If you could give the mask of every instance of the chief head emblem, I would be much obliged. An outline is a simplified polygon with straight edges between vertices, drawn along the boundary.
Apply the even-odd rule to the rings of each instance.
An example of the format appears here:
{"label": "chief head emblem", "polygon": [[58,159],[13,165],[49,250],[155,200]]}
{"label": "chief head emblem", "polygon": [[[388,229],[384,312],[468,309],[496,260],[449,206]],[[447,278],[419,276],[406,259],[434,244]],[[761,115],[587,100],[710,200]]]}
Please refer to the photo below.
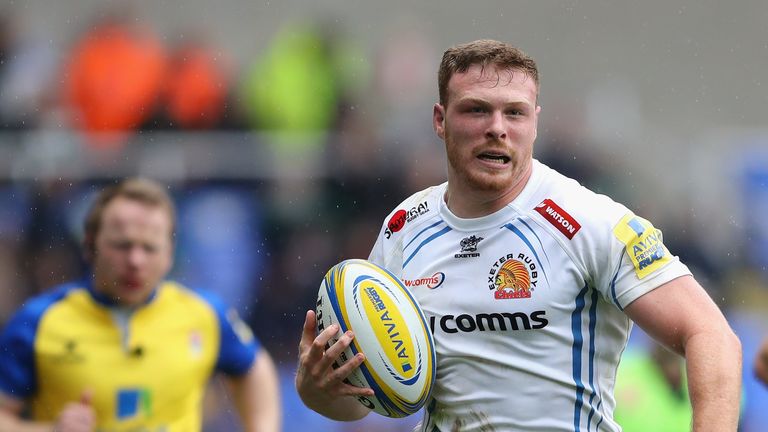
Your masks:
{"label": "chief head emblem", "polygon": [[498,271],[495,278],[494,283],[496,288],[494,295],[496,299],[506,299],[531,298],[531,278],[527,268],[523,263],[514,259],[505,261]]}

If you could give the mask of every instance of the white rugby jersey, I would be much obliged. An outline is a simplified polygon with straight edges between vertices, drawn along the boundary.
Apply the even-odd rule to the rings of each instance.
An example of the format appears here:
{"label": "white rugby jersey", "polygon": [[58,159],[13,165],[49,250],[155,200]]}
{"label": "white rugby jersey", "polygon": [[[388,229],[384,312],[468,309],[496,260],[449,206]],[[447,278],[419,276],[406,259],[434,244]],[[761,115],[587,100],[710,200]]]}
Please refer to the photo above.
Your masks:
{"label": "white rugby jersey", "polygon": [[426,432],[483,431],[621,431],[613,419],[615,373],[633,324],[622,309],[642,295],[668,281],[689,273],[688,269],[664,247],[660,231],[606,196],[596,194],[534,159],[532,176],[516,200],[493,214],[475,219],[462,219],[452,214],[443,201],[447,183],[413,194],[388,216],[369,259],[397,274],[415,294],[432,328],[437,352],[437,378],[431,400],[427,404],[421,430]]}

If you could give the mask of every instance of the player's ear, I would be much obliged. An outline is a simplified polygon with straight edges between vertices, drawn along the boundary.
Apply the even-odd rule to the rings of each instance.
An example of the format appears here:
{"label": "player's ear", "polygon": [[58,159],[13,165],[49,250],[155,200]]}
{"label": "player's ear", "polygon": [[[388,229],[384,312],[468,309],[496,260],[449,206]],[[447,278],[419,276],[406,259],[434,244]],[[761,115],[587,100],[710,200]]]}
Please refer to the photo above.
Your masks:
{"label": "player's ear", "polygon": [[433,127],[436,133],[441,139],[445,139],[445,107],[438,103],[436,103],[433,108]]}

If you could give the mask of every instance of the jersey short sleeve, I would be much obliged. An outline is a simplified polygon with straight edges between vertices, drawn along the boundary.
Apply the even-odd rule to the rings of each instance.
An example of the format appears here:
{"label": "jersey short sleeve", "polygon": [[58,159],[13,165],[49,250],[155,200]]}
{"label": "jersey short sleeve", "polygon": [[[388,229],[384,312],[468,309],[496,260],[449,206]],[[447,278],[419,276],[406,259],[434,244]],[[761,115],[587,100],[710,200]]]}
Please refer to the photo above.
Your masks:
{"label": "jersey short sleeve", "polygon": [[405,231],[410,231],[415,227],[426,227],[438,217],[439,202],[446,185],[445,183],[441,185],[427,188],[412,195],[402,202],[385,218],[376,241],[369,256],[368,260],[393,272],[399,274],[404,264],[403,249],[406,245]]}
{"label": "jersey short sleeve", "polygon": [[[639,297],[673,279],[691,273],[664,245],[662,232],[645,219],[636,215],[625,206],[604,195],[595,193],[555,171],[545,168],[546,177],[539,195],[532,204],[536,203],[534,215],[560,242],[582,272],[584,279],[608,300],[622,310]],[[572,231],[564,229],[564,222]]]}
{"label": "jersey short sleeve", "polygon": [[602,285],[616,305],[622,309],[644,294],[678,277],[691,274],[688,268],[664,246],[662,231],[653,226],[651,222],[628,211],[613,226],[611,230],[612,249],[620,249],[613,255],[619,257],[618,262],[615,266],[616,270],[610,280],[604,280]]}
{"label": "jersey short sleeve", "polygon": [[31,300],[22,307],[8,322],[0,335],[0,390],[10,396],[19,399],[25,399],[30,397],[37,391],[34,347],[39,322],[49,307],[65,296],[75,285],[67,285],[52,290],[51,292]]}
{"label": "jersey short sleeve", "polygon": [[569,244],[570,249],[586,273],[585,277],[608,300],[622,310],[637,298],[671,280],[690,273],[687,267],[664,246],[662,232],[656,228],[647,220],[636,215],[626,207],[603,195],[596,194],[574,183],[563,188],[568,194],[569,200],[564,194],[560,197],[567,211],[571,211],[576,220],[583,225]]}
{"label": "jersey short sleeve", "polygon": [[377,239],[374,245],[368,258],[368,260],[380,266],[387,268],[391,270],[391,263],[384,259],[387,255],[385,251],[385,247],[383,237],[381,234]]}
{"label": "jersey short sleeve", "polygon": [[249,327],[240,317],[234,308],[227,307],[223,301],[212,293],[204,291],[196,291],[216,312],[219,324],[220,340],[220,348],[215,367],[218,371],[231,375],[242,375],[250,369],[260,348],[260,344]]}

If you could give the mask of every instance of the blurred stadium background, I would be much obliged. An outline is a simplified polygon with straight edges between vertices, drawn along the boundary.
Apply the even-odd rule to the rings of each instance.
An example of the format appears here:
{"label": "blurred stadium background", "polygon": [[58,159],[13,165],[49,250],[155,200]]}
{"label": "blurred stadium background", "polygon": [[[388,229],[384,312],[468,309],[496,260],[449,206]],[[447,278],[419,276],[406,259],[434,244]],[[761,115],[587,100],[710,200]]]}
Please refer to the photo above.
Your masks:
{"label": "blurred stadium background", "polygon": [[[768,2],[747,0],[736,3],[650,0],[619,5],[606,1],[510,2],[505,1],[343,2],[192,0],[182,1],[18,0],[3,2],[0,11],[0,324],[29,296],[81,274],[83,266],[77,249],[82,216],[97,186],[126,175],[143,175],[167,182],[181,211],[175,277],[189,284],[214,290],[238,307],[282,368],[286,431],[406,431],[417,419],[393,421],[373,416],[363,424],[340,424],[322,419],[302,406],[292,387],[296,350],[305,309],[312,307],[320,279],[330,266],[347,257],[366,257],[385,214],[412,192],[445,179],[441,144],[431,131],[431,106],[437,98],[436,70],[442,50],[453,44],[484,37],[511,41],[538,60],[542,78],[540,131],[535,156],[594,189],[610,194],[662,228],[668,247],[690,265],[741,335],[745,355],[743,432],[768,429],[768,390],[755,382],[750,368],[758,341],[768,335],[768,116],[768,29]],[[207,403],[209,431],[237,430],[227,401],[215,391]],[[638,333],[629,350],[645,350],[649,342]]]}

